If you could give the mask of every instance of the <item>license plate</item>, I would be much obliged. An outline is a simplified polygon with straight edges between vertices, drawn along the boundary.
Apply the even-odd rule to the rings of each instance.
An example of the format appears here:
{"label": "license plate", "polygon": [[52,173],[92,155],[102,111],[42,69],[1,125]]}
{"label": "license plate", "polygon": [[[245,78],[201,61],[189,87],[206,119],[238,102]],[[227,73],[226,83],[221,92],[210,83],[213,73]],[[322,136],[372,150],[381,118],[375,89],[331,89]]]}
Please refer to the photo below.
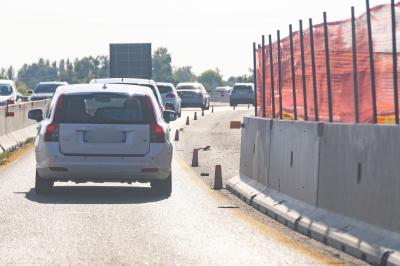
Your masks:
{"label": "license plate", "polygon": [[84,142],[89,143],[122,143],[126,141],[126,132],[116,131],[87,131],[83,133]]}

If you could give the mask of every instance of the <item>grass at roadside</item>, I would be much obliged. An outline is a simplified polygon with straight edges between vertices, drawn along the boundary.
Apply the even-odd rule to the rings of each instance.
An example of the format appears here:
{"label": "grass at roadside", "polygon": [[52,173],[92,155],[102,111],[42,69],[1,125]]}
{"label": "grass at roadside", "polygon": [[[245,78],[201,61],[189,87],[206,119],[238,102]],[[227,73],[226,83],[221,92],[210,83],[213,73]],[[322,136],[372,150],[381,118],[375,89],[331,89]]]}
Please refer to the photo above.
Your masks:
{"label": "grass at roadside", "polygon": [[10,151],[4,152],[0,154],[0,168],[1,168],[17,159],[21,156],[25,154],[25,152],[30,150],[33,146],[33,143],[35,138],[29,138],[29,139],[23,142],[18,144],[15,148]]}
{"label": "grass at roadside", "polygon": [[0,165],[1,165],[5,164],[10,155],[11,152],[5,152],[1,154],[0,155]]}

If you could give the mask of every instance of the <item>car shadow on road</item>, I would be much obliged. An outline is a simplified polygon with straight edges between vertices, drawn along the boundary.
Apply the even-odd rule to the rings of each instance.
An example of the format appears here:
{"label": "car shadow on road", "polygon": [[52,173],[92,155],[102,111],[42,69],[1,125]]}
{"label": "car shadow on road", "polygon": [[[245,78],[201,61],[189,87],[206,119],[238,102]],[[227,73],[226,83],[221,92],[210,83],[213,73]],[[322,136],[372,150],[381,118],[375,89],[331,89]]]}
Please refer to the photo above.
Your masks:
{"label": "car shadow on road", "polygon": [[17,194],[25,194],[25,198],[33,202],[44,204],[138,204],[162,201],[163,200],[167,199],[167,197],[161,197],[157,195],[149,188],[143,187],[139,187],[93,186],[55,186],[50,194],[40,195],[35,192],[34,188],[27,192],[14,192]]}

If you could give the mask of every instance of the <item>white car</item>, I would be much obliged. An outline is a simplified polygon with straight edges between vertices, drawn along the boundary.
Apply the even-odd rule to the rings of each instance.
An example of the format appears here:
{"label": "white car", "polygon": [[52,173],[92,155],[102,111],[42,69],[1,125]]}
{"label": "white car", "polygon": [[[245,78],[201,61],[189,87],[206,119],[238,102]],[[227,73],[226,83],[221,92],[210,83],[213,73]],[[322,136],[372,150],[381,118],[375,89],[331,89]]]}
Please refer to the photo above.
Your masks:
{"label": "white car", "polygon": [[181,99],[179,96],[175,87],[172,83],[167,83],[157,82],[157,86],[162,97],[163,102],[166,110],[174,110],[178,117],[181,117]]}
{"label": "white car", "polygon": [[8,104],[14,104],[18,102],[20,97],[15,84],[14,81],[10,80],[0,80],[0,106],[5,106]]}
{"label": "white car", "polygon": [[35,189],[38,194],[50,192],[55,182],[66,182],[70,181],[78,183],[87,182],[150,182],[153,189],[163,196],[169,196],[172,188],[171,165],[173,149],[170,139],[168,122],[176,118],[175,113],[167,110],[162,114],[152,91],[148,88],[139,86],[110,84],[83,84],[62,86],[58,88],[45,115],[40,109],[30,110],[28,118],[41,122],[39,132],[35,142],[36,160],[36,176]]}
{"label": "white car", "polygon": [[155,81],[151,80],[144,79],[124,78],[108,78],[106,79],[97,79],[91,80],[90,84],[91,83],[106,84],[118,84],[135,85],[142,86],[150,88],[153,92],[155,97],[158,102],[162,112],[163,110],[164,112],[164,103],[163,103],[161,95]]}

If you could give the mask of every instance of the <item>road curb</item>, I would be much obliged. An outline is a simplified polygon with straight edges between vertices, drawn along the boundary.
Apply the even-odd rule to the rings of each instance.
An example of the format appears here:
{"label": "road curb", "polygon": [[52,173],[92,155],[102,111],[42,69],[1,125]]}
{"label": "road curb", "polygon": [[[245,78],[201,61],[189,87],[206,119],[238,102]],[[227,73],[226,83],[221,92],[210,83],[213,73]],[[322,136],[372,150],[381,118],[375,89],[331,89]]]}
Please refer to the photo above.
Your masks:
{"label": "road curb", "polygon": [[400,234],[374,226],[340,215],[321,209],[314,207],[270,189],[256,181],[243,176],[239,176],[228,180],[227,185],[228,190],[252,207],[282,224],[298,232],[311,238],[371,264],[380,265],[400,265]]}

